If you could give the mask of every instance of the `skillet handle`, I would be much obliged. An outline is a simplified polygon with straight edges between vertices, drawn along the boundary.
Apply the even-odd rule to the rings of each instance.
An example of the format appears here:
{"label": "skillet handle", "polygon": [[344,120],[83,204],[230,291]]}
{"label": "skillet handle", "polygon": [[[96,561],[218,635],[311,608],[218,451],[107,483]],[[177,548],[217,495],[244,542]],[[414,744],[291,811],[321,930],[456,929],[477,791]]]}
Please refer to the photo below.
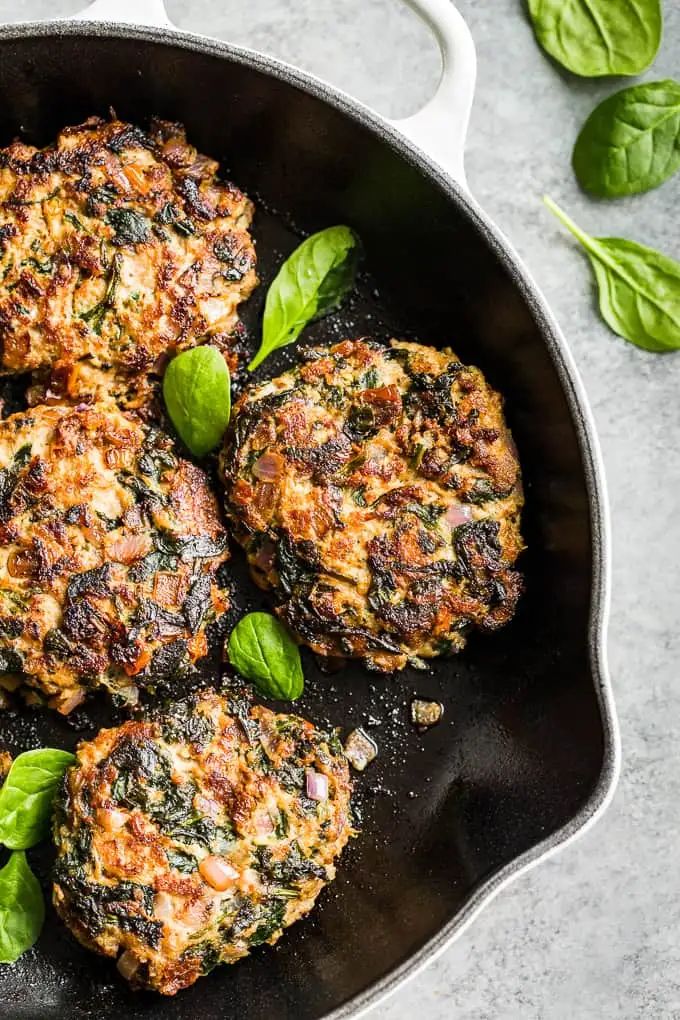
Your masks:
{"label": "skillet handle", "polygon": [[[390,121],[392,125],[435,161],[462,186],[467,187],[464,169],[464,146],[473,98],[476,74],[476,55],[473,40],[464,19],[450,0],[405,0],[434,32],[441,49],[443,69],[436,93],[418,113],[407,118]],[[75,20],[122,22],[162,28],[172,27],[162,0],[94,0],[86,9],[75,16]]]}
{"label": "skillet handle", "polygon": [[172,24],[166,13],[164,0],[94,0],[82,11],[72,16],[69,20],[78,21],[83,20],[142,25],[148,27],[171,28]]}
{"label": "skillet handle", "polygon": [[460,184],[467,189],[464,165],[464,150],[476,79],[476,53],[474,43],[466,22],[451,0],[405,0],[432,30],[440,46],[442,58],[442,74],[435,94],[421,110],[407,118],[389,121],[394,126]]}

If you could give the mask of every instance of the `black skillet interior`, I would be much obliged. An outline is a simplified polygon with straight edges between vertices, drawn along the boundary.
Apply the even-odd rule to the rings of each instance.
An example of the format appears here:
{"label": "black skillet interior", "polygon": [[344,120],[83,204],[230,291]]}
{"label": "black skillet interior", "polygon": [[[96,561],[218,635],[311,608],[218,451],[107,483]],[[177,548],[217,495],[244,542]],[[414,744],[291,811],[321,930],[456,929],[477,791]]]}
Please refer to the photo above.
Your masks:
{"label": "black skillet interior", "polygon": [[[263,947],[235,968],[222,968],[170,1001],[127,991],[112,962],[92,956],[74,942],[50,912],[40,943],[15,966],[0,968],[0,1016],[18,1018],[158,1017],[209,1020],[236,1015],[253,1020],[311,1020],[337,1009],[400,965],[457,914],[482,881],[570,820],[595,787],[603,765],[603,728],[588,660],[587,629],[592,563],[588,499],[575,426],[539,329],[510,275],[481,232],[442,190],[374,134],[323,102],[261,71],[206,54],[146,40],[49,36],[0,41],[0,145],[19,133],[31,143],[45,144],[62,126],[114,107],[119,116],[144,124],[152,113],[185,122],[194,145],[223,160],[224,169],[259,202],[255,228],[263,286],[246,312],[253,344],[265,287],[279,258],[294,245],[295,233],[345,221],[357,230],[365,245],[367,273],[358,296],[341,315],[309,329],[306,341],[364,334],[414,336],[436,345],[451,344],[461,357],[479,365],[503,393],[524,469],[527,501],[524,530],[529,549],[522,559],[528,587],[516,620],[496,636],[473,640],[458,659],[440,662],[432,671],[382,679],[353,666],[329,678],[305,655],[307,689],[298,709],[313,719],[348,729],[359,723],[372,731],[380,746],[380,757],[357,782],[364,826],[314,915],[293,928],[276,948]],[[23,712],[0,718],[0,741],[18,750],[41,744],[72,747],[82,733],[53,715]],[[408,701],[415,692],[444,702],[444,722],[422,736],[407,721]],[[238,606],[261,604],[235,552],[233,572]],[[273,373],[289,360],[290,352],[268,361],[261,372]],[[49,872],[49,851],[32,855],[44,878]]]}

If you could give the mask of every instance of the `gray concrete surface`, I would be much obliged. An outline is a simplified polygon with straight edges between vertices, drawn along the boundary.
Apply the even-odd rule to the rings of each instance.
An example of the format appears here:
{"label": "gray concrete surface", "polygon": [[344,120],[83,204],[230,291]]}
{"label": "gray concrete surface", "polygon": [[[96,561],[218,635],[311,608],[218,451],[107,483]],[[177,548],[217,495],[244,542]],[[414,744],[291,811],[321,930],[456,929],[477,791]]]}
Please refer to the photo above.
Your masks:
{"label": "gray concrete surface", "polygon": [[[680,821],[680,687],[678,619],[680,608],[680,355],[646,355],[610,334],[596,315],[589,271],[584,258],[543,207],[539,197],[547,191],[592,233],[630,236],[680,258],[677,211],[680,200],[680,175],[654,193],[614,204],[597,203],[580,194],[569,169],[570,149],[579,126],[596,101],[613,91],[616,83],[581,81],[561,75],[536,46],[519,0],[459,0],[478,45],[479,80],[468,145],[467,168],[470,188],[518,248],[547,296],[568,339],[592,402],[606,461],[614,526],[614,587],[609,651],[625,747],[623,776],[615,801],[605,819],[580,841],[506,890],[447,952],[372,1014],[375,1020],[498,1020],[610,1020],[614,1018],[680,1018],[680,875],[677,868]],[[262,49],[322,75],[391,116],[413,112],[435,87],[439,66],[436,45],[413,14],[395,0],[172,0],[168,8],[177,24]],[[680,73],[680,7],[675,0],[665,0],[666,26],[662,51],[647,78],[672,76]],[[75,0],[0,2],[0,20],[72,12],[85,5]]]}

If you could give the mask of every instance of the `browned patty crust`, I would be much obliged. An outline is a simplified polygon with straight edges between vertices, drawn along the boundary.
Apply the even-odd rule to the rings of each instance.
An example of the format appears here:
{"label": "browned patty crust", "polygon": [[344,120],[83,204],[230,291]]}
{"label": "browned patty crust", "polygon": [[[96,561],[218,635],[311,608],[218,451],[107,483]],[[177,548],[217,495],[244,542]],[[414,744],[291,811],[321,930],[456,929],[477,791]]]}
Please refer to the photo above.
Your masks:
{"label": "browned patty crust", "polygon": [[176,680],[207,652],[206,626],[225,612],[229,600],[214,577],[219,566],[228,558],[227,537],[205,475],[194,465],[175,456],[170,439],[110,404],[75,407],[40,406],[0,421],[0,671],[5,685],[23,684],[60,711],[68,712],[83,699],[89,688],[102,686],[128,702],[136,700],[139,686],[153,689],[159,682]]}
{"label": "browned patty crust", "polygon": [[186,140],[182,125],[155,121],[148,133],[127,123],[92,118],[79,126],[64,128],[54,144],[40,150],[18,141],[0,151],[0,370],[6,374],[36,371],[39,399],[55,400],[109,392],[132,407],[143,400],[148,379],[168,354],[208,339],[223,350],[234,369],[239,305],[256,286],[255,253],[249,231],[253,204],[233,185],[217,179],[218,162],[199,154]]}
{"label": "browned patty crust", "polygon": [[128,722],[78,746],[76,765],[67,773],[55,815],[54,833],[57,851],[53,904],[82,945],[108,956],[119,956],[119,970],[134,985],[173,995],[221,962],[235,962],[259,944],[276,942],[286,927],[310,910],[323,886],[335,877],[335,860],[351,834],[349,770],[337,737],[320,732],[298,716],[275,714],[260,706],[251,709],[235,695],[226,697],[204,692],[174,706],[155,722]]}
{"label": "browned patty crust", "polygon": [[409,662],[461,649],[471,625],[491,631],[511,618],[521,589],[520,577],[512,566],[523,546],[518,523],[522,499],[520,473],[515,448],[503,417],[501,397],[489,387],[478,369],[463,365],[451,352],[394,340],[388,346],[364,339],[303,351],[300,366],[246,391],[236,405],[221,462],[234,534],[246,550],[254,579],[272,592],[276,611],[304,643],[323,656],[363,658],[373,669],[392,670]]}

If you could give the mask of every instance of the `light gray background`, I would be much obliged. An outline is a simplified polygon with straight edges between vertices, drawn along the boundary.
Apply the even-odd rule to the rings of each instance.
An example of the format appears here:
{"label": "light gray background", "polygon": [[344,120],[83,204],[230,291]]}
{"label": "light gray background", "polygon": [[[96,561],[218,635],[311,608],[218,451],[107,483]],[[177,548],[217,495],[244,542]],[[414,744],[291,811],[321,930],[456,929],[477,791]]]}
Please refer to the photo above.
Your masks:
{"label": "light gray background", "polygon": [[[561,75],[536,46],[520,0],[458,0],[476,41],[479,61],[478,87],[468,143],[467,166],[470,189],[517,247],[543,289],[565,333],[583,377],[595,414],[606,463],[614,527],[614,574],[610,658],[622,730],[624,757],[622,780],[611,811],[581,841],[513,884],[444,955],[371,1015],[377,1020],[497,1020],[609,1020],[613,1018],[680,1018],[680,801],[680,673],[678,669],[680,590],[680,355],[649,355],[610,335],[596,314],[587,263],[539,201],[546,191],[592,233],[628,236],[680,258],[678,227],[680,176],[649,195],[611,204],[594,202],[579,193],[569,167],[570,150],[577,130],[594,103],[615,89],[616,83],[582,81]],[[392,116],[414,112],[436,87],[439,53],[429,33],[398,0],[168,0],[169,12],[179,27],[208,33],[274,54],[318,74]],[[662,50],[648,77],[680,76],[680,4],[665,0],[666,28]],[[80,0],[0,2],[0,20],[73,13],[86,5]]]}

